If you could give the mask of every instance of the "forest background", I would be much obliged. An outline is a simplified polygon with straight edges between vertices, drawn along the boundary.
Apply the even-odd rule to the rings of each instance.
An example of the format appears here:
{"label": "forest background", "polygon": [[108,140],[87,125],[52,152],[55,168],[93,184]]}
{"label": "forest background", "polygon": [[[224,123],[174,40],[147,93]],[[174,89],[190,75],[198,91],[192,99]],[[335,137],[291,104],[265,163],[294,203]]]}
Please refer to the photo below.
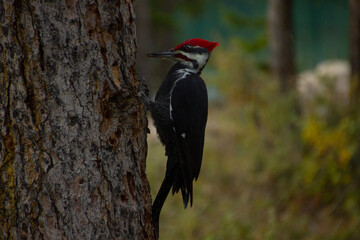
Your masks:
{"label": "forest background", "polygon": [[[360,190],[359,138],[360,126],[358,105],[351,100],[351,72],[350,55],[352,49],[350,38],[352,29],[350,23],[351,7],[348,0],[305,0],[287,1],[288,8],[275,7],[278,1],[252,0],[232,1],[207,0],[177,1],[145,0],[137,2],[138,76],[144,76],[153,95],[172,63],[147,59],[145,53],[168,49],[189,38],[201,38],[221,43],[213,53],[207,66],[202,75],[208,86],[210,105],[203,164],[199,180],[195,183],[194,206],[184,211],[179,194],[169,198],[162,211],[160,235],[165,239],[360,239]],[[271,39],[271,25],[274,21],[272,11],[278,16],[288,16],[291,42],[289,46],[291,54],[283,61],[294,62],[294,71],[284,78],[277,73],[273,63],[277,60],[270,42],[282,39]],[[156,136],[156,130],[152,127],[148,138],[149,146],[147,162],[147,172],[153,198],[161,183],[166,162],[163,149]],[[290,82],[284,91],[281,81]],[[285,26],[274,25],[280,29]]]}

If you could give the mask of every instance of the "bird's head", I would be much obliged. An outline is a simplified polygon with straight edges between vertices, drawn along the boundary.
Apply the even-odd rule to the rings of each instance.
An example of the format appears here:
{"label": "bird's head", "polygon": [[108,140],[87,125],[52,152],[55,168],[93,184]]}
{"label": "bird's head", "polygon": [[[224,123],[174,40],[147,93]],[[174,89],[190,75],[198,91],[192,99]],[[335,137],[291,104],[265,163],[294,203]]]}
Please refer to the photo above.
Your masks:
{"label": "bird's head", "polygon": [[184,42],[169,50],[157,53],[151,53],[146,55],[149,57],[153,57],[160,58],[171,59],[175,61],[180,62],[192,71],[199,74],[205,66],[209,58],[211,51],[220,44],[216,42],[211,42],[197,38],[193,38],[195,39],[190,39]]}

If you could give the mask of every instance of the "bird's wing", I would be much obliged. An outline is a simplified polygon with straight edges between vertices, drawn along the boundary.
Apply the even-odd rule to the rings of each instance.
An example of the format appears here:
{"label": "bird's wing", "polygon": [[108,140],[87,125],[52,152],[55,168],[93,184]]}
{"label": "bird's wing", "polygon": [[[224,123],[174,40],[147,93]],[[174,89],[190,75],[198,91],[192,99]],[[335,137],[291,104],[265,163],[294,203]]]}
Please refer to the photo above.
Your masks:
{"label": "bird's wing", "polygon": [[171,118],[177,141],[177,146],[179,150],[179,158],[182,175],[183,180],[189,194],[192,203],[192,181],[198,177],[201,166],[203,152],[205,131],[208,111],[208,102],[206,86],[203,80],[197,75],[190,75],[183,79],[177,81],[172,91],[170,104]]}

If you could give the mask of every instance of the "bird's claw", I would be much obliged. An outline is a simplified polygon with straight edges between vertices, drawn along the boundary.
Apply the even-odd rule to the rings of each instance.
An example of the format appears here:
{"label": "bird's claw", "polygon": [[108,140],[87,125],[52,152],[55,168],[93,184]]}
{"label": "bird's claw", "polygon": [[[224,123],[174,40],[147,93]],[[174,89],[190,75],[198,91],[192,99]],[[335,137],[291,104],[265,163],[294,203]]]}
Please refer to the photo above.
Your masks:
{"label": "bird's claw", "polygon": [[136,95],[141,99],[144,104],[146,108],[146,109],[150,109],[151,102],[149,98],[150,93],[149,88],[145,81],[145,78],[142,76],[139,81],[140,85],[138,94]]}
{"label": "bird's claw", "polygon": [[140,97],[146,108],[146,109],[150,109],[151,103],[150,99],[149,98],[146,94],[147,93],[145,93],[141,91],[141,92],[138,93],[138,97]]}
{"label": "bird's claw", "polygon": [[149,87],[145,80],[144,76],[141,76],[139,81],[140,85],[140,92],[143,92],[148,98],[150,94],[150,92]]}

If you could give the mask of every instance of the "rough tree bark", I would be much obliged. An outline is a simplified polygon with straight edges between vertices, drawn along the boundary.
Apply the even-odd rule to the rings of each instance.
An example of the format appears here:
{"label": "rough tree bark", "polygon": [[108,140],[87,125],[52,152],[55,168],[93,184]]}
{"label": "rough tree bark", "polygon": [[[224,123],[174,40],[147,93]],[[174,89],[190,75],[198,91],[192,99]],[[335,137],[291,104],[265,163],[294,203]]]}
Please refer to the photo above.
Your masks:
{"label": "rough tree bark", "polygon": [[358,108],[359,101],[360,95],[360,0],[350,0],[350,53],[351,75],[351,101],[355,108]]}
{"label": "rough tree bark", "polygon": [[279,79],[281,90],[284,92],[295,88],[295,71],[294,48],[294,43],[292,11],[292,0],[268,0],[268,26],[269,34],[270,56],[270,61],[271,69],[275,77]]}
{"label": "rough tree bark", "polygon": [[151,219],[151,201],[148,182],[145,174],[146,142],[146,130],[147,123],[144,108],[138,96],[139,84],[135,69],[135,55],[136,51],[134,1],[121,0],[117,1],[78,1],[2,0],[0,4],[0,207],[0,239],[153,239]]}

